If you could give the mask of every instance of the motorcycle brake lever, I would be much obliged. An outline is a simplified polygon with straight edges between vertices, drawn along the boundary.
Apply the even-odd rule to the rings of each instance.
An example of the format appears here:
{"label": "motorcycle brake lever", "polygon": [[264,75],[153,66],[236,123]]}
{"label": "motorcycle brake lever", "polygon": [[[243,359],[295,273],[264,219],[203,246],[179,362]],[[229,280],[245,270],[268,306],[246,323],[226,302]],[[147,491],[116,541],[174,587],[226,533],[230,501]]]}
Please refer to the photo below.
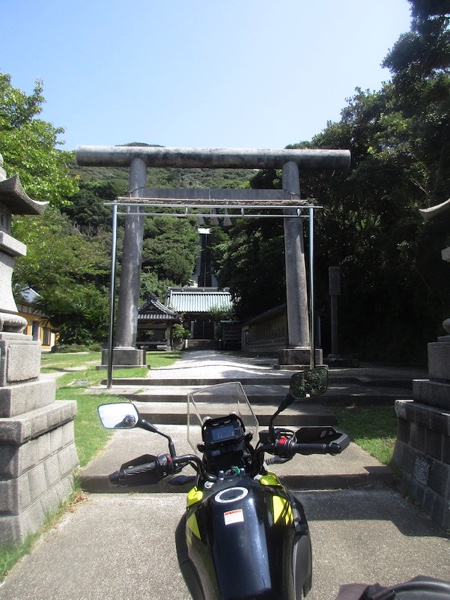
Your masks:
{"label": "motorcycle brake lever", "polygon": [[290,461],[291,459],[291,457],[287,458],[287,457],[274,456],[272,457],[265,460],[267,461],[265,461],[267,465],[278,464],[282,464]]}

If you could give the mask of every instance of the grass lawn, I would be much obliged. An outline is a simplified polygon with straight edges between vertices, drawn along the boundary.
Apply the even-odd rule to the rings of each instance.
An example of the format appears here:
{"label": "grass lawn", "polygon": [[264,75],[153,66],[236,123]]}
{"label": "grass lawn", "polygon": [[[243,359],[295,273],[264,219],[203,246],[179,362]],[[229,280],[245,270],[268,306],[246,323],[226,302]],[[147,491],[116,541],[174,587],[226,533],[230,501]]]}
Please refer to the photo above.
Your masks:
{"label": "grass lawn", "polygon": [[339,427],[348,434],[353,441],[381,462],[388,465],[391,464],[397,433],[397,419],[395,413],[394,407],[392,406],[368,406],[360,407],[354,406],[342,408],[331,408],[335,414],[338,420]]}
{"label": "grass lawn", "polygon": [[[74,422],[75,434],[75,439],[80,465],[82,467],[92,460],[99,451],[106,443],[112,433],[102,427],[97,414],[97,408],[100,403],[123,401],[123,398],[104,392],[93,394],[85,392],[89,387],[99,385],[107,376],[106,369],[96,369],[101,360],[100,353],[44,355],[42,362],[42,372],[65,372],[57,380],[56,400],[73,400],[77,402],[77,415]],[[172,364],[181,356],[176,352],[156,352],[147,354],[148,361],[154,369]],[[113,378],[129,377],[146,377],[148,373],[147,367],[140,367],[133,369],[127,369],[113,368]]]}

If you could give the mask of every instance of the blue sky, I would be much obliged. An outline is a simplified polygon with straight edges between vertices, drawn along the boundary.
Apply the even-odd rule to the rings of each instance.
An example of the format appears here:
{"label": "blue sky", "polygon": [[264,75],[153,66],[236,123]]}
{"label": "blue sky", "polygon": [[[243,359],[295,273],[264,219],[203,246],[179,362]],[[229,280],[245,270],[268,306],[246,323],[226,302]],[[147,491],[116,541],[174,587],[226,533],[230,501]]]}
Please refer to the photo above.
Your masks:
{"label": "blue sky", "polygon": [[400,36],[410,29],[410,6],[408,0],[76,0],[0,0],[0,72],[11,74],[13,86],[31,94],[36,79],[43,79],[46,102],[42,118],[64,128],[65,149],[71,150],[80,145],[113,145],[136,141],[175,147],[282,148],[289,144],[307,140],[324,129],[328,121],[339,121],[341,110],[357,88],[377,90],[391,75],[379,65]]}

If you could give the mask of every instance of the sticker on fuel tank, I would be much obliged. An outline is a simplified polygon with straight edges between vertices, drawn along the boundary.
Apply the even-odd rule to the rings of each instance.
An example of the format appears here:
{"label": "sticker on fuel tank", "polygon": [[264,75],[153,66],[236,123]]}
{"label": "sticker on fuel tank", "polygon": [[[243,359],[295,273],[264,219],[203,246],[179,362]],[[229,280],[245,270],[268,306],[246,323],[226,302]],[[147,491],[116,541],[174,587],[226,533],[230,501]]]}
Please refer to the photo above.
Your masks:
{"label": "sticker on fuel tank", "polygon": [[244,522],[244,518],[243,511],[242,509],[235,509],[237,510],[228,511],[224,513],[224,517],[225,525],[229,525],[235,523]]}

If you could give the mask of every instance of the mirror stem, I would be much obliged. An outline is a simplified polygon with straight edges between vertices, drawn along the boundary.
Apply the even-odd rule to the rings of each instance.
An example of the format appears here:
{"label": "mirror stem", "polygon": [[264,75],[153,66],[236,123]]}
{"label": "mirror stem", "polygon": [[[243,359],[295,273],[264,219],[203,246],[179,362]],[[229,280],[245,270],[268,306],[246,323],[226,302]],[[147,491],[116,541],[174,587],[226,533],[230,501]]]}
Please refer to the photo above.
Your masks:
{"label": "mirror stem", "polygon": [[174,444],[172,438],[168,435],[158,430],[154,425],[142,418],[141,417],[137,425],[144,429],[151,432],[156,433],[168,440],[169,451],[172,458],[176,458],[176,453]]}
{"label": "mirror stem", "polygon": [[294,398],[289,392],[283,400],[276,411],[272,416],[269,423],[269,433],[270,439],[274,441],[274,428],[273,423],[276,417],[289,406],[291,405],[294,400]]}
{"label": "mirror stem", "polygon": [[140,417],[137,425],[142,428],[146,430],[154,433],[158,433],[160,434],[159,430],[152,424],[141,417]]}

